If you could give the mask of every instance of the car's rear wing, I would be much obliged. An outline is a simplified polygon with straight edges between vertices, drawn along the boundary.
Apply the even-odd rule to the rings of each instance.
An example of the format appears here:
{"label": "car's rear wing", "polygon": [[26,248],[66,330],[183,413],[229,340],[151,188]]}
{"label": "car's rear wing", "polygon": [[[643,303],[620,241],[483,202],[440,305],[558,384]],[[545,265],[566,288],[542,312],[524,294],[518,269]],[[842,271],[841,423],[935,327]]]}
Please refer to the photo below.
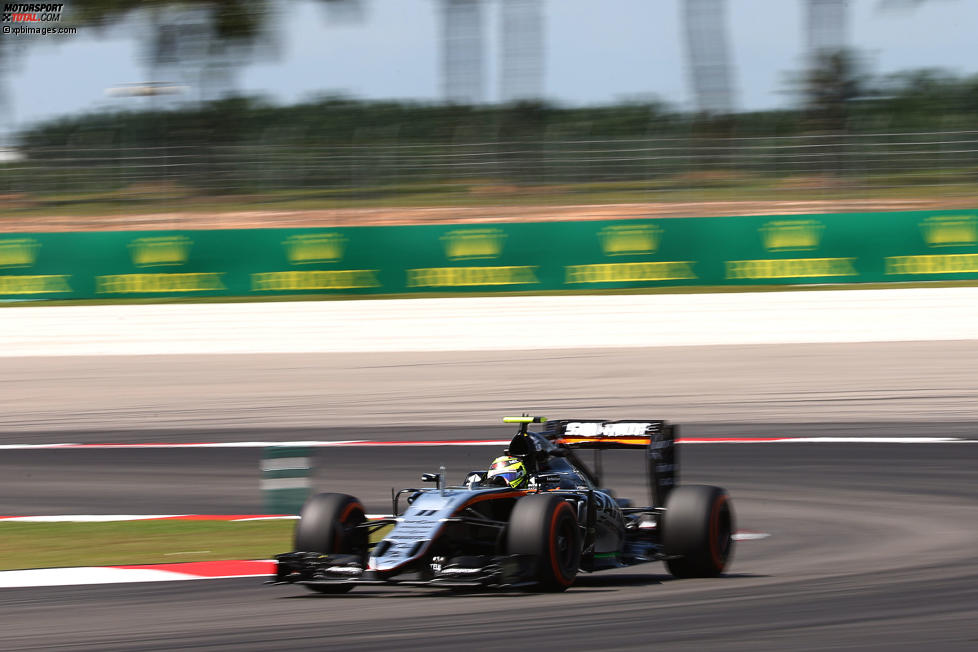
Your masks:
{"label": "car's rear wing", "polygon": [[630,420],[562,419],[545,422],[545,428],[542,434],[554,444],[571,449],[592,449],[597,451],[609,449],[645,449],[649,471],[651,501],[653,506],[660,507],[664,505],[666,498],[678,480],[678,460],[675,442],[678,435],[678,426],[659,420]]}
{"label": "car's rear wing", "polygon": [[602,449],[646,447],[650,444],[657,434],[661,433],[667,425],[665,421],[657,420],[619,420],[615,421],[599,420],[563,419],[547,421],[544,432],[555,444],[577,449]]}

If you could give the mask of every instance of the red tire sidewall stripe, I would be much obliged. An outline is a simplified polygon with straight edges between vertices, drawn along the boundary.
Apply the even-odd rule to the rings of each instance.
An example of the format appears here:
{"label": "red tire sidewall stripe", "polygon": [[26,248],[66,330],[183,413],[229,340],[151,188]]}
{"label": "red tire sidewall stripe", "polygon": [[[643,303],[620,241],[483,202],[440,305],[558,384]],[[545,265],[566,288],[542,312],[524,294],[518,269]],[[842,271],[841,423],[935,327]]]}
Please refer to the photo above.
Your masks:
{"label": "red tire sidewall stripe", "polygon": [[358,509],[365,514],[365,508],[358,502],[355,501],[348,504],[341,515],[339,521],[344,524],[350,513],[354,509]]}
{"label": "red tire sidewall stripe", "polygon": [[[343,511],[339,519],[340,526],[345,526],[347,519],[354,509],[359,509],[361,513],[365,513],[365,510],[360,502],[354,501],[349,503]],[[332,552],[337,552],[341,544],[340,537],[340,529],[334,535],[333,547],[334,551]]]}
{"label": "red tire sidewall stripe", "polygon": [[570,509],[570,505],[566,502],[562,501],[554,510],[551,521],[549,543],[551,563],[552,568],[555,579],[563,585],[568,587],[571,583],[571,579],[566,577],[563,573],[558,564],[558,552],[556,548],[556,531],[558,519],[563,509]]}
{"label": "red tire sidewall stripe", "polygon": [[716,568],[719,570],[723,568],[725,562],[721,559],[718,541],[719,515],[722,507],[727,501],[727,495],[721,495],[715,500],[711,511],[709,529],[709,541],[711,556]]}

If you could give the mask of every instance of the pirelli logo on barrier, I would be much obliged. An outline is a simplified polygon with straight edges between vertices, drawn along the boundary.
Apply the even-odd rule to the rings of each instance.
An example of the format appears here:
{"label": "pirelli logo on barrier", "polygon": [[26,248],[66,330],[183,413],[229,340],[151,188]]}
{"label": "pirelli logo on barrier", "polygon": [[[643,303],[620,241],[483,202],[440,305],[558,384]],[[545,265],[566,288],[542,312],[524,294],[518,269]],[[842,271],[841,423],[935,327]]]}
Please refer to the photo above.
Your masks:
{"label": "pirelli logo on barrier", "polygon": [[942,248],[955,247],[965,250],[958,253],[890,256],[885,258],[885,275],[926,275],[931,276],[953,274],[971,274],[978,273],[978,253],[968,252],[978,247],[978,216],[970,213],[960,215],[939,215],[926,218],[919,223],[922,240],[930,248]]}
{"label": "pirelli logo on barrier", "polygon": [[572,284],[616,283],[631,282],[685,280],[694,280],[698,278],[693,270],[694,261],[663,261],[661,262],[642,262],[576,265],[565,267],[565,283]]}
{"label": "pirelli logo on barrier", "polygon": [[726,261],[726,279],[773,279],[796,278],[835,277],[850,277],[860,275],[855,266],[856,258],[802,258],[798,259],[771,259]]}
{"label": "pirelli logo on barrier", "polygon": [[[15,296],[43,294],[69,294],[73,292],[69,284],[70,275],[46,274],[10,274],[0,273],[0,295]],[[37,239],[28,237],[0,238],[0,270],[27,269],[34,267],[42,245]]]}
{"label": "pirelli logo on barrier", "polygon": [[9,238],[0,240],[0,269],[22,268],[33,267],[42,244],[34,238]]}
{"label": "pirelli logo on barrier", "polygon": [[978,245],[978,216],[965,214],[966,215],[940,216],[934,216],[924,219],[920,224],[921,234],[928,247],[973,246]]}
{"label": "pirelli logo on barrier", "polygon": [[74,292],[69,284],[70,275],[0,275],[0,295],[64,294]]}
{"label": "pirelli logo on barrier", "polygon": [[445,251],[446,258],[451,261],[457,261],[483,259],[494,259],[500,257],[507,235],[502,229],[494,228],[486,228],[482,229],[460,229],[447,232],[441,238]]}
{"label": "pirelli logo on barrier", "polygon": [[[564,266],[564,283],[570,285],[655,282],[666,281],[697,280],[694,265],[696,261],[684,260],[680,261],[628,261]],[[596,233],[604,256],[621,258],[627,256],[652,256],[658,251],[664,236],[664,229],[655,223],[638,223],[606,226]]]}
{"label": "pirelli logo on barrier", "polygon": [[656,253],[661,240],[663,229],[655,224],[630,224],[628,225],[614,225],[605,227],[598,232],[598,237],[605,255],[610,256],[645,255]]}
{"label": "pirelli logo on barrier", "polygon": [[376,269],[364,269],[360,270],[311,270],[258,273],[251,274],[251,290],[259,292],[322,291],[375,288],[381,286]]}
{"label": "pirelli logo on barrier", "polygon": [[181,266],[187,263],[193,243],[192,239],[186,236],[178,235],[170,236],[144,237],[133,239],[128,245],[133,264],[137,267],[170,266]]}
{"label": "pirelli logo on barrier", "polygon": [[[725,278],[729,280],[799,279],[814,278],[843,278],[860,276],[855,257],[795,257],[791,258],[770,258],[739,260],[729,260],[725,262]],[[825,225],[819,220],[806,219],[802,220],[775,220],[767,222],[757,230],[762,244],[767,251],[774,253],[806,251],[814,251],[820,247]]]}
{"label": "pirelli logo on barrier", "polygon": [[[149,271],[138,273],[101,275],[95,277],[95,294],[178,294],[198,292],[226,292],[227,288],[223,281],[224,272],[174,272]],[[137,268],[182,267],[188,264],[194,240],[187,235],[176,234],[133,238],[127,245],[132,264]]]}
{"label": "pirelli logo on barrier", "polygon": [[[503,265],[499,266],[454,266],[415,268],[405,270],[405,284],[408,289],[473,287],[486,286],[523,286],[538,285],[540,281],[537,275],[538,265]],[[475,228],[471,229],[453,229],[440,237],[446,259],[450,262],[497,259],[501,257],[508,235],[500,228]]]}
{"label": "pirelli logo on barrier", "polygon": [[978,254],[946,254],[944,255],[923,255],[886,257],[885,262],[885,273],[889,275],[914,275],[925,274],[929,275],[944,274],[973,273],[978,272]]}
{"label": "pirelli logo on barrier", "polygon": [[774,252],[791,251],[811,251],[818,248],[825,226],[819,220],[778,220],[768,222],[759,229],[764,248],[768,251]]}
{"label": "pirelli logo on barrier", "polygon": [[481,286],[529,285],[540,283],[536,273],[537,266],[502,266],[498,267],[451,267],[406,269],[406,286],[412,288],[462,287]]}
{"label": "pirelli logo on barrier", "polygon": [[332,232],[311,234],[299,234],[290,236],[282,243],[285,248],[288,261],[294,265],[301,265],[338,262],[343,258],[344,252],[348,240],[343,234]]}
{"label": "pirelli logo on barrier", "polygon": [[[273,293],[306,292],[327,292],[376,288],[381,286],[377,269],[295,269],[291,270],[251,273],[250,278],[250,288],[252,292]],[[340,263],[345,256],[349,238],[340,232],[290,234],[282,243],[287,261],[294,266],[323,265]]]}
{"label": "pirelli logo on barrier", "polygon": [[101,294],[156,294],[202,292],[219,292],[228,290],[223,282],[221,273],[145,273],[140,274],[106,275],[96,277],[96,293]]}

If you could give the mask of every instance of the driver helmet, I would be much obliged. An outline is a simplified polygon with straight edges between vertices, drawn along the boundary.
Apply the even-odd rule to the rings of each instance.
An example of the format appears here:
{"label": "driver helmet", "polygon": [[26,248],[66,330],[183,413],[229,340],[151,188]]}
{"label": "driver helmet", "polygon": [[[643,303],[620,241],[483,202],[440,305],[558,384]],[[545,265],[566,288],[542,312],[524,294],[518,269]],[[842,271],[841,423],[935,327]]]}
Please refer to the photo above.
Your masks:
{"label": "driver helmet", "polygon": [[497,484],[517,489],[526,485],[528,481],[528,474],[525,466],[520,459],[512,456],[502,456],[495,459],[490,466],[486,479],[489,484]]}

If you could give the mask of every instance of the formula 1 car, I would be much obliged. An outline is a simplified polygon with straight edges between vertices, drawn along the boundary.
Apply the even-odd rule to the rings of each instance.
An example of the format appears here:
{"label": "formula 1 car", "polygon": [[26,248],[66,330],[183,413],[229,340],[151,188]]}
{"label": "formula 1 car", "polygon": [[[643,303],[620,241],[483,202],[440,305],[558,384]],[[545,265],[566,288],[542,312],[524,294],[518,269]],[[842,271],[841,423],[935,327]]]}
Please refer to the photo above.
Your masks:
{"label": "formula 1 car", "polygon": [[[663,560],[674,577],[709,577],[721,574],[731,558],[734,515],[727,491],[706,485],[677,485],[676,426],[660,421],[555,420],[526,416],[503,419],[520,425],[506,453],[523,461],[530,483],[522,489],[488,484],[485,471],[471,471],[461,486],[446,486],[443,474],[424,473],[421,480],[435,483],[434,488],[392,490],[393,516],[369,521],[361,503],[352,496],[336,493],[315,494],[304,504],[294,534],[295,552],[277,555],[277,572],[271,584],[296,583],[320,593],[344,593],[357,585],[399,585],[444,587],[525,588],[562,592],[573,583],[579,571],[590,572]],[[603,450],[625,448],[647,453],[651,505],[637,508],[602,487],[599,474],[584,464],[576,452],[581,449]],[[528,432],[529,424],[544,424],[542,432]],[[400,497],[406,496],[407,508],[400,512]]]}

